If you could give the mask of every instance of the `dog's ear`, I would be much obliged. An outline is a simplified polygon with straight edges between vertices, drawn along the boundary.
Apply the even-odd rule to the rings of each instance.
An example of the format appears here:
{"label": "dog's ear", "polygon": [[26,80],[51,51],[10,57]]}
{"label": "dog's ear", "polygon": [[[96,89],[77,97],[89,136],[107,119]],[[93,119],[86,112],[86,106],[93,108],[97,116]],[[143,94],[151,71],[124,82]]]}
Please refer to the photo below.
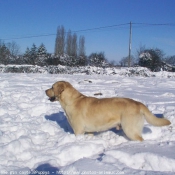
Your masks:
{"label": "dog's ear", "polygon": [[60,94],[64,91],[65,87],[65,84],[63,83],[58,83],[58,84],[54,90],[55,92],[54,91],[55,96],[60,96]]}

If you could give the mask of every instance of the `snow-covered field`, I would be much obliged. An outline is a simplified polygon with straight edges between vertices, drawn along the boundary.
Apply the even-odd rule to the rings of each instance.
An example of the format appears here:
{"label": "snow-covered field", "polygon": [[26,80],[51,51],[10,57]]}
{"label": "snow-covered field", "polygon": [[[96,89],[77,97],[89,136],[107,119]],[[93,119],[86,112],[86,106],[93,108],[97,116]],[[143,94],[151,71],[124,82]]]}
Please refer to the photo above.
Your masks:
{"label": "snow-covered field", "polygon": [[[129,77],[122,75],[78,75],[40,74],[10,74],[0,73],[0,175],[11,174],[79,174],[85,174],[89,175],[94,174],[138,174],[154,174],[158,175],[163,174],[175,174],[175,80],[172,76],[168,78],[168,73],[158,72],[155,77]],[[160,118],[162,114],[172,122],[171,126],[161,127],[155,127],[145,122],[143,133],[144,142],[131,141],[127,139],[122,131],[111,130],[93,135],[84,135],[75,137],[67,121],[63,110],[58,102],[51,103],[45,95],[45,90],[50,87],[55,82],[61,80],[68,81],[81,92],[88,96],[92,96],[96,93],[103,94],[98,98],[107,97],[115,97],[113,96],[128,97],[140,101],[147,105],[150,110]]]}

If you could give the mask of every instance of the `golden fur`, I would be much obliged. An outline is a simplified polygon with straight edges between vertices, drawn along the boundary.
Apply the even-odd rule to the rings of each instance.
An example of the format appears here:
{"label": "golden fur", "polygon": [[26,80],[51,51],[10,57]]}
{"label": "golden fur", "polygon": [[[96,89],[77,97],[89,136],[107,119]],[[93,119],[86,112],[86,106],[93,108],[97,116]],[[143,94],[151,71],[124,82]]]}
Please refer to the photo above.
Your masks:
{"label": "golden fur", "polygon": [[158,118],[151,113],[145,105],[141,103],[128,98],[120,98],[116,97],[112,98],[103,98],[99,99],[94,97],[88,97],[82,94],[73,87],[70,83],[63,81],[57,81],[50,89],[46,90],[46,94],[49,98],[50,101],[59,101],[66,114],[68,121],[73,129],[75,135],[82,134],[86,132],[98,132],[107,130],[116,127],[117,130],[121,124],[124,133],[132,140],[136,140],[143,141],[142,135],[142,131],[144,122],[144,117],[147,121],[147,122],[155,126],[163,126],[171,124],[170,121],[164,118]]}

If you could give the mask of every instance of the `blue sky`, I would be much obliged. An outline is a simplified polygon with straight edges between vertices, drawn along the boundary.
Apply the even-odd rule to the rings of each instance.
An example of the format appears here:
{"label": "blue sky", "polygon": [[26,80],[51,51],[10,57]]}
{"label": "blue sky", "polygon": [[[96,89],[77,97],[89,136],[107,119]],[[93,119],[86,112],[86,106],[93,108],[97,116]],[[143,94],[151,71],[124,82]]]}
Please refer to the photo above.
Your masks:
{"label": "blue sky", "polygon": [[[45,37],[24,38],[22,37],[46,34],[56,34],[56,30],[58,26],[63,25],[68,32],[69,28],[73,31],[77,31],[82,30],[128,23],[132,20],[132,23],[145,23],[154,24],[175,23],[175,0],[0,0],[0,39],[6,42],[15,41],[20,47],[23,54],[27,47],[31,47],[34,42],[38,46],[43,42],[49,52],[54,53],[55,35],[52,35]],[[88,55],[93,52],[98,52],[103,51],[108,59],[117,61],[128,55],[129,29],[129,25],[122,26],[118,26],[109,28],[104,28],[100,30],[93,30],[82,32],[77,32],[78,36],[83,35],[85,36],[86,44],[86,54]],[[132,31],[132,54],[135,55],[138,48],[142,45],[144,45],[149,48],[156,47],[162,49],[167,55],[175,55],[175,25],[160,26],[144,25],[139,25],[133,24]],[[15,38],[23,38],[21,39],[13,39]]]}

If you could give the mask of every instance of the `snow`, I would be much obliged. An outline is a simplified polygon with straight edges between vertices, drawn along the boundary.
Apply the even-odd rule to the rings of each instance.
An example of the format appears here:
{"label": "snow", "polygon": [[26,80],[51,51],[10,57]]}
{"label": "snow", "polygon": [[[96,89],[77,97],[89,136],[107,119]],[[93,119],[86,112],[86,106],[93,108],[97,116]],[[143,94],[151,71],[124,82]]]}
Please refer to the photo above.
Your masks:
{"label": "snow", "polygon": [[152,57],[150,53],[148,52],[144,52],[146,53],[142,53],[139,55],[139,59],[140,58],[144,60],[152,60]]}
{"label": "snow", "polygon": [[[144,76],[143,69],[138,70],[139,74],[132,76],[128,76],[131,71],[127,69],[118,70],[118,73],[111,75],[111,69],[106,71],[106,75],[96,74],[89,75],[79,74],[70,75],[66,74],[29,74],[23,73],[19,74],[11,73],[0,73],[0,169],[0,174],[59,174],[131,174],[135,174],[139,175],[148,174],[156,175],[161,174],[175,174],[175,129],[175,74],[166,72],[158,72],[153,74],[147,71],[148,76]],[[114,129],[92,135],[82,135],[75,137],[71,128],[67,121],[63,110],[58,102],[51,103],[45,94],[45,90],[50,87],[55,82],[61,80],[68,81],[78,90],[88,96],[93,96],[97,93],[102,93],[98,98],[116,96],[132,98],[146,104],[151,111],[158,117],[162,117],[162,115],[171,121],[172,125],[163,127],[155,127],[145,122],[143,133],[144,142],[131,141],[127,139],[122,130],[118,131]]]}

